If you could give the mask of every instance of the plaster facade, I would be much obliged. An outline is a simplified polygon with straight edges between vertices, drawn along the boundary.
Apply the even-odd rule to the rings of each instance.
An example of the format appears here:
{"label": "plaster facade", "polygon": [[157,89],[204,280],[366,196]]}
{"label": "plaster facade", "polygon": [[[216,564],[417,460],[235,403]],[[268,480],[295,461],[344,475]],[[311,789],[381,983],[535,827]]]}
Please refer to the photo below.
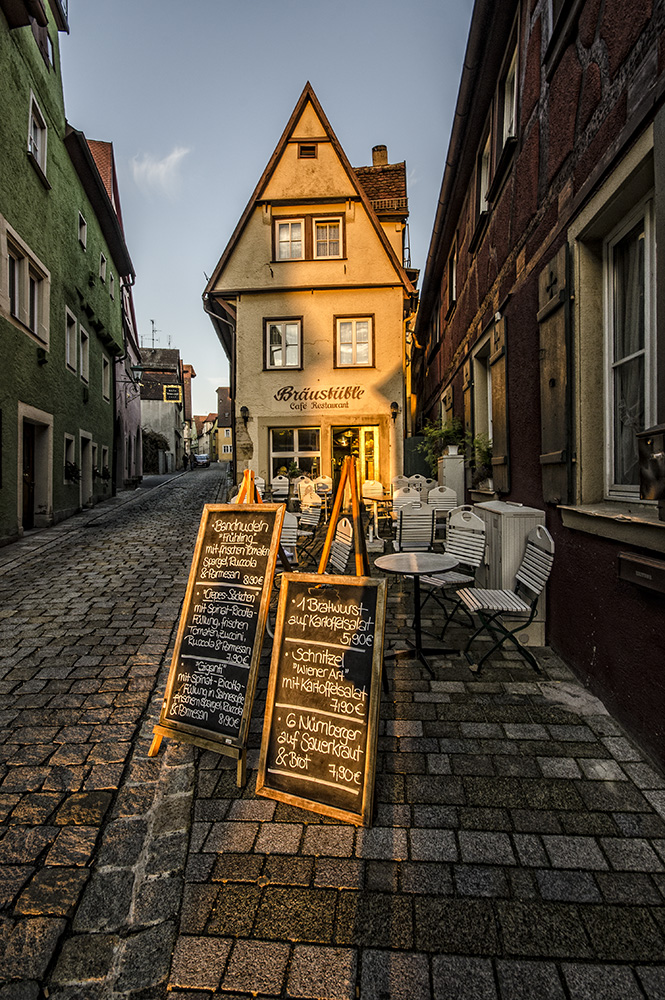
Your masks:
{"label": "plaster facade", "polygon": [[[313,92],[307,84],[277,148],[206,289],[203,299],[231,362],[236,477],[249,467],[267,481],[293,466],[310,475],[337,475],[346,453],[358,456],[361,479],[378,479],[387,484],[402,469],[404,324],[415,291],[403,263],[404,232],[407,215],[405,191],[398,208],[379,218],[343,152]],[[288,325],[292,343],[275,348]],[[298,235],[284,251],[283,233]],[[341,337],[349,337],[349,350],[341,348]]]}

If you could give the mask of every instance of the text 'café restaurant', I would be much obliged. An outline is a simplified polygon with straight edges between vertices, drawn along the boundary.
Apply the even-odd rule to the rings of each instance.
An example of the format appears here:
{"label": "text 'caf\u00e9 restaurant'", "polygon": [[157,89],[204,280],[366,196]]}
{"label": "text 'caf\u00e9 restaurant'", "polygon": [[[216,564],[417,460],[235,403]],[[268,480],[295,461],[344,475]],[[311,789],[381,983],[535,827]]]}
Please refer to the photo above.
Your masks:
{"label": "text 'caf\u00e9 restaurant'", "polygon": [[361,480],[377,480],[386,485],[403,470],[405,323],[415,304],[414,273],[404,268],[407,213],[406,163],[389,164],[386,146],[373,147],[371,166],[352,168],[313,91],[307,84],[276,148],[204,291],[204,304],[231,365],[231,393],[235,407],[236,478],[248,467],[267,481],[294,468],[311,476],[338,476],[345,457],[356,456]]}

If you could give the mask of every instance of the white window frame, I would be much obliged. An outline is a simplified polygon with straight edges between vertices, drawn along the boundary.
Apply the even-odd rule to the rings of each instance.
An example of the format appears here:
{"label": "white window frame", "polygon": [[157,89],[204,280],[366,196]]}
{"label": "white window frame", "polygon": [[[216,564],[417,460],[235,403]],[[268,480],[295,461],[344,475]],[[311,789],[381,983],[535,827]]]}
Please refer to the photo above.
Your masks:
{"label": "white window frame", "polygon": [[[343,257],[343,221],[341,216],[337,217],[327,217],[315,218],[313,221],[313,259],[338,259]],[[319,241],[318,236],[318,226],[338,225],[338,237],[336,241],[338,245],[338,253],[327,253],[327,249],[331,241],[329,236],[326,236],[325,240]],[[319,254],[319,242],[325,243],[326,251]]]}
{"label": "white window frame", "polygon": [[102,396],[105,401],[110,401],[111,385],[111,363],[108,357],[102,353]]}
{"label": "white window frame", "polygon": [[[276,261],[301,260],[305,259],[305,218],[275,218],[275,257]],[[280,227],[289,225],[289,238],[286,240],[280,240]],[[299,224],[301,236],[299,240],[293,238],[292,233],[292,227]],[[294,244],[300,243],[300,253],[296,254],[292,252]],[[291,252],[287,255],[282,256],[282,247],[288,246]]]}
{"label": "white window frame", "polygon": [[2,249],[2,271],[0,305],[0,312],[41,347],[48,348],[50,329],[50,273],[20,237],[0,216],[0,245]]}
{"label": "white window frame", "polygon": [[229,444],[223,444],[222,447],[222,451],[224,454],[228,454],[232,453],[232,446]]}
{"label": "white window frame", "polygon": [[87,248],[87,223],[85,218],[80,211],[78,214],[78,240],[84,250]]}
{"label": "white window frame", "polygon": [[77,348],[78,344],[77,329],[77,320],[73,313],[66,307],[65,310],[65,365],[68,371],[76,375],[77,369]]}
{"label": "white window frame", "polygon": [[[373,318],[369,316],[341,316],[336,318],[336,344],[335,349],[336,367],[343,368],[361,367],[366,368],[374,367],[373,346]],[[357,351],[358,347],[357,334],[357,327],[358,323],[368,323],[368,361],[357,362]],[[342,324],[352,324],[352,361],[341,361],[341,328]]]}
{"label": "white window frame", "polygon": [[45,118],[33,93],[31,91],[28,133],[28,153],[45,177],[47,162],[47,141],[48,131]]}
{"label": "white window frame", "polygon": [[491,133],[488,134],[479,158],[479,164],[478,168],[479,172],[478,181],[479,186],[478,199],[478,213],[481,215],[489,211],[488,193],[490,182],[491,154]]}
{"label": "white window frame", "polygon": [[[271,483],[276,474],[273,469],[275,459],[284,459],[283,463],[287,469],[292,461],[301,468],[299,461],[301,457],[310,460],[316,460],[316,467],[319,471],[316,475],[320,474],[321,466],[321,428],[317,426],[299,428],[290,426],[288,427],[277,427],[271,428],[269,433],[270,453],[270,475]],[[292,451],[282,451],[273,449],[273,432],[292,431],[294,447]],[[315,431],[318,435],[318,441],[319,447],[317,451],[305,450],[300,448],[299,436],[301,431]]]}
{"label": "white window frame", "polygon": [[109,274],[109,294],[111,299],[114,300],[115,298],[115,280],[114,276],[111,271]]}
{"label": "white window frame", "polygon": [[[265,319],[265,370],[299,369],[302,367],[302,319],[298,317],[279,319]],[[297,359],[295,363],[286,364],[286,348],[295,346],[285,344],[286,330],[287,326],[297,326]],[[271,356],[271,344],[270,340],[272,328],[281,328],[281,345],[278,349],[282,352],[284,363],[272,363]]]}
{"label": "white window frame", "polygon": [[[655,295],[655,230],[652,194],[650,194],[631,211],[608,236],[603,245],[603,311],[604,317],[605,419],[605,494],[608,499],[629,501],[639,500],[639,484],[620,483],[615,480],[615,373],[624,363],[641,355],[644,359],[644,428],[656,424],[656,348]],[[627,358],[616,360],[614,351],[615,317],[614,248],[642,219],[644,223],[644,347]]]}
{"label": "white window frame", "polygon": [[90,340],[90,336],[84,328],[80,325],[79,330],[79,359],[80,363],[79,370],[81,379],[87,384],[89,383]]}
{"label": "white window frame", "polygon": [[103,253],[100,253],[99,274],[101,281],[105,283],[106,282],[107,268],[107,259]]}
{"label": "white window frame", "polygon": [[492,346],[492,336],[494,328],[492,327],[482,338],[474,348],[472,352],[474,435],[485,434],[491,441],[493,437],[492,391],[492,375],[490,361]]}

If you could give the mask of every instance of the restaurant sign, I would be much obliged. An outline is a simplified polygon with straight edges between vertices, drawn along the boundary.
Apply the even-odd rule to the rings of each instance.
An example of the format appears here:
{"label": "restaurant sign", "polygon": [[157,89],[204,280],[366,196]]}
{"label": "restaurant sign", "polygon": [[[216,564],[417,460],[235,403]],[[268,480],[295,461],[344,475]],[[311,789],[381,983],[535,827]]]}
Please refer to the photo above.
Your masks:
{"label": "restaurant sign", "polygon": [[307,387],[300,390],[291,385],[280,387],[274,395],[274,399],[278,402],[287,402],[291,410],[302,411],[322,409],[348,409],[352,400],[358,400],[365,394],[365,389],[361,385],[345,386],[333,386],[325,388],[313,388]]}

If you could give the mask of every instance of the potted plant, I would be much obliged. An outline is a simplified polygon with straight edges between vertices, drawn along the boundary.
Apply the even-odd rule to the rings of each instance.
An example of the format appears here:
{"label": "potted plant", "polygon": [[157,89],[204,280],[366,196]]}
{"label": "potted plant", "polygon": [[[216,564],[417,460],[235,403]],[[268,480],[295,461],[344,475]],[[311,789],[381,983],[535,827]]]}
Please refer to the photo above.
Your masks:
{"label": "potted plant", "polygon": [[473,438],[472,446],[475,462],[472,477],[472,488],[477,490],[493,492],[492,466],[492,442],[486,433],[480,433]]}
{"label": "potted plant", "polygon": [[65,463],[65,479],[71,483],[76,483],[80,481],[81,477],[81,473],[80,469],[75,462],[67,461]]}
{"label": "potted plant", "polygon": [[423,453],[431,471],[432,476],[437,477],[438,459],[447,451],[451,455],[457,455],[459,447],[466,444],[467,438],[462,421],[457,417],[453,417],[451,421],[445,424],[441,424],[435,421],[427,421],[423,429],[424,440],[418,449]]}

